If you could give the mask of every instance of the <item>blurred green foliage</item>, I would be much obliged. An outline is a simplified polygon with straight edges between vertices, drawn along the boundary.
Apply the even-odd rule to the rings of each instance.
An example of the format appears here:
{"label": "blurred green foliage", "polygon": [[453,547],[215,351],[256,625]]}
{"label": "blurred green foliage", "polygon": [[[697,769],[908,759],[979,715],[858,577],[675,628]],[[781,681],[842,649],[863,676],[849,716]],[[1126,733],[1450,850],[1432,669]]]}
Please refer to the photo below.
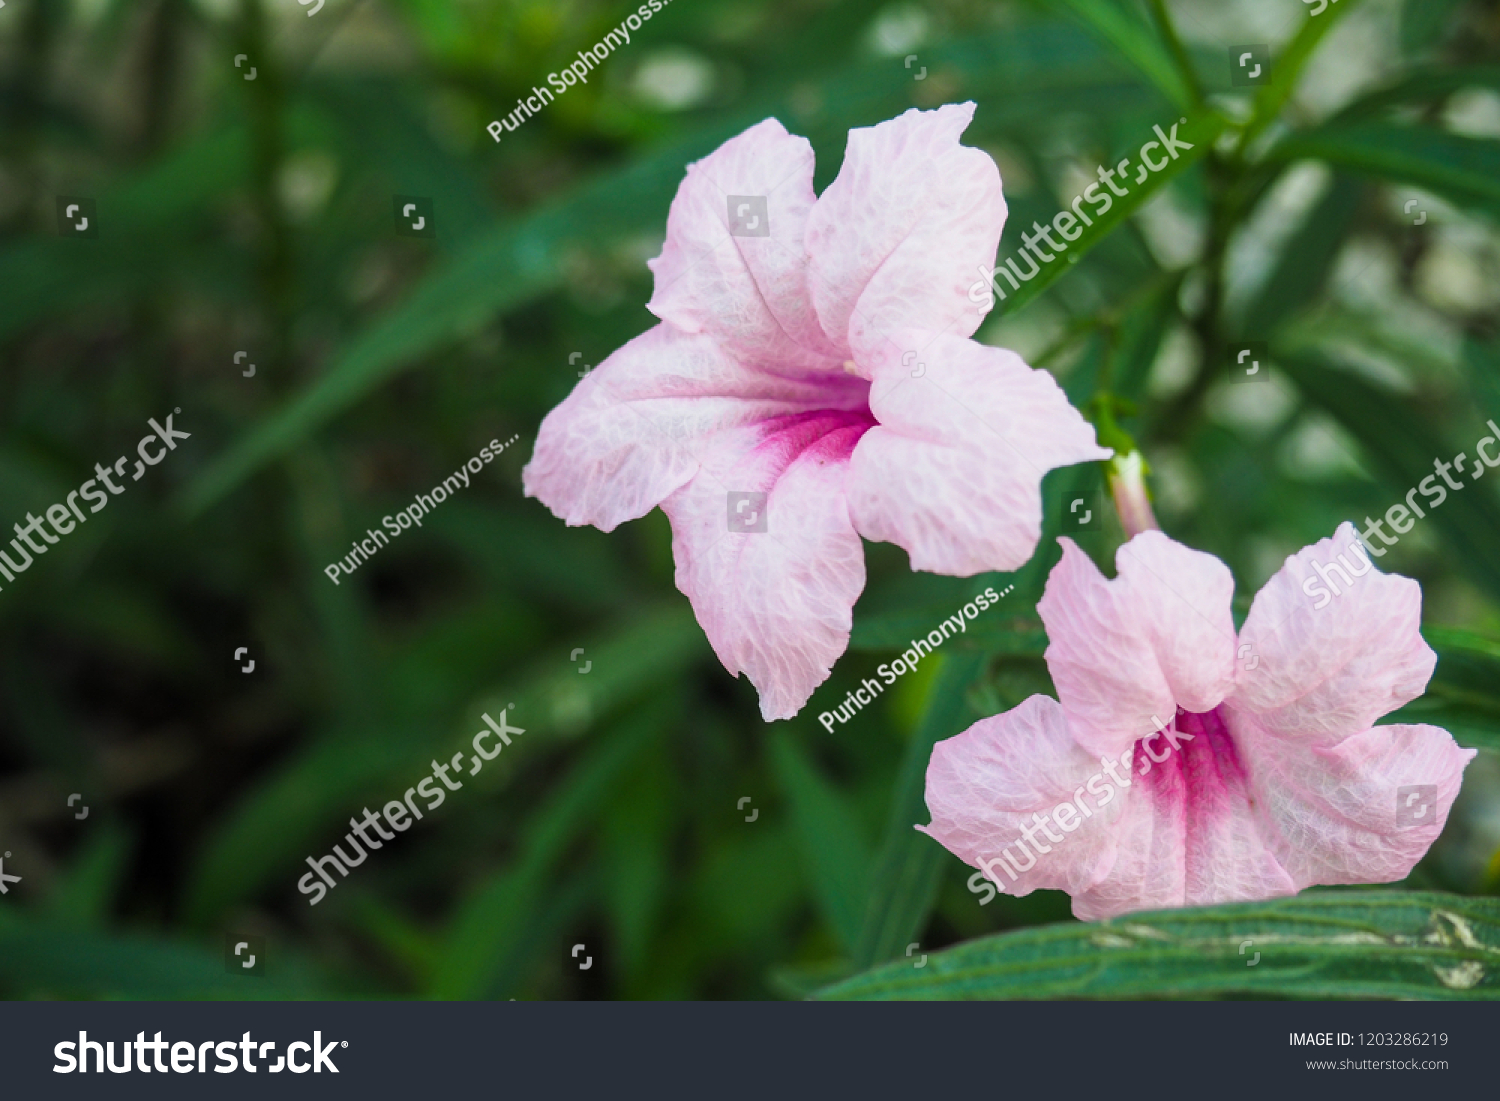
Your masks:
{"label": "blurred green foliage", "polygon": [[[649,271],[683,167],[768,114],[814,143],[819,189],[835,176],[848,129],[962,98],[979,104],[966,140],[997,157],[1011,211],[1001,255],[1160,125],[1188,115],[1214,133],[1177,172],[1155,175],[1062,265],[990,318],[979,335],[1056,372],[1076,405],[1113,416],[1149,456],[1163,526],[1232,565],[1242,604],[1295,549],[1397,501],[1433,461],[1467,447],[1500,412],[1500,10],[1481,0],[1344,0],[1315,20],[1294,0],[1276,6],[1271,81],[1232,88],[1228,46],[1257,39],[1248,2],[675,0],[592,76],[496,144],[483,127],[634,9],[594,0],[329,0],[315,16],[291,0],[11,0],[0,14],[0,517],[44,510],[173,408],[192,439],[0,594],[0,841],[22,883],[0,901],[0,995],[12,997],[797,997],[906,952],[1043,924],[934,957],[927,995],[1437,995],[1433,968],[1465,962],[1308,948],[1306,986],[1284,972],[1194,966],[1232,923],[1352,922],[1398,944],[1444,904],[1420,893],[1322,894],[1242,912],[1166,917],[1187,947],[1111,959],[1055,891],[980,905],[966,866],[916,831],[930,745],[1049,686],[1034,606],[1053,561],[1061,490],[1100,482],[1098,470],[1056,471],[1046,482],[1049,523],[1039,555],[1015,575],[962,580],[912,573],[901,551],[873,545],[850,652],[796,720],[766,728],[748,683],[727,677],[673,585],[669,530],[660,512],[610,534],[567,528],[519,490],[536,425],[589,367],[648,325]],[[1381,564],[1424,582],[1426,630],[1441,659],[1431,690],[1402,716],[1442,723],[1480,754],[1444,837],[1404,887],[1454,893],[1483,939],[1494,935],[1500,847],[1500,503],[1491,481],[1454,496]],[[310,908],[294,884],[367,806],[383,805],[507,704],[525,733],[483,773]],[[825,732],[815,717],[979,585],[1016,586],[994,614],[849,724]],[[360,534],[496,439],[520,438],[467,489],[336,587],[322,572]],[[1267,341],[1275,369],[1267,384],[1227,386],[1223,349],[1232,340]],[[226,973],[221,944],[229,932],[268,936],[271,974],[259,982]],[[396,234],[393,195],[431,198],[435,238]],[[57,195],[96,199],[98,239],[60,233]],[[909,975],[875,970],[833,994],[900,994]],[[1099,979],[1093,987],[1058,978],[1056,952]],[[1117,529],[1085,541],[1102,564],[1121,538]]]}

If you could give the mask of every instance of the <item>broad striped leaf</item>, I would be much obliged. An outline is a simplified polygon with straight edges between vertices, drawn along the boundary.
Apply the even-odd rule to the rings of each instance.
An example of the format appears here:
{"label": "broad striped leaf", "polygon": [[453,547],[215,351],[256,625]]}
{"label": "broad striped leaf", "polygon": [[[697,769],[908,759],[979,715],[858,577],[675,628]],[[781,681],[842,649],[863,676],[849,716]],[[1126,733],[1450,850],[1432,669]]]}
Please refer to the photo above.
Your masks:
{"label": "broad striped leaf", "polygon": [[1330,891],[1271,901],[1141,913],[1102,922],[1047,925],[979,939],[930,955],[921,970],[899,961],[822,989],[817,998],[876,1000],[911,999],[1182,998],[1216,997],[1493,999],[1500,996],[1500,899],[1389,891]]}

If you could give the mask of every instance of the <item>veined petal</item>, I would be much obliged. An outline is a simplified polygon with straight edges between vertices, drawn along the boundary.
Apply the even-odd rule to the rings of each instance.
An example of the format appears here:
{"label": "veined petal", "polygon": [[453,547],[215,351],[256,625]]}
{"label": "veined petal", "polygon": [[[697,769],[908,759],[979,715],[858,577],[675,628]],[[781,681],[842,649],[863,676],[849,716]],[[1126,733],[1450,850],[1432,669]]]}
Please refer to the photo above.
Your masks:
{"label": "veined petal", "polygon": [[958,337],[904,329],[893,334],[894,345],[908,350],[873,367],[869,406],[879,423],[862,438],[851,461],[848,488],[850,512],[860,533],[871,540],[894,542],[908,551],[913,569],[963,576],[990,570],[1014,570],[1034,554],[1041,526],[1041,479],[1050,468],[1109,457],[1110,451],[1096,446],[1094,430],[1069,403],[1050,373],[1030,368],[1015,353]]}
{"label": "veined petal", "polygon": [[1217,557],[1182,546],[1159,532],[1141,532],[1116,552],[1118,577],[1110,582],[1071,540],[1062,538],[1063,558],[1053,570],[1037,609],[1048,632],[1047,663],[1063,706],[1084,744],[1094,752],[1115,756],[1171,719],[1179,705],[1190,711],[1209,711],[1221,701],[1234,683],[1235,636],[1230,610],[1234,578]]}
{"label": "veined petal", "polygon": [[821,326],[833,344],[852,348],[854,362],[866,368],[886,353],[883,336],[897,329],[915,326],[968,338],[977,329],[985,310],[968,299],[968,288],[976,281],[979,264],[992,265],[1007,213],[997,167],[986,153],[958,142],[973,116],[974,103],[950,104],[929,112],[913,109],[878,126],[851,130],[842,169],[814,206],[807,222],[808,281]]}
{"label": "veined petal", "polygon": [[1118,822],[1111,828],[1118,838],[1117,858],[1093,886],[1073,897],[1073,912],[1082,920],[1094,920],[1142,909],[1213,904],[1291,895],[1297,888],[1272,847],[1273,832],[1257,819],[1248,775],[1237,748],[1218,712],[1201,715],[1182,714],[1168,733],[1154,734],[1135,746],[1127,766],[1130,784]]}
{"label": "veined petal", "polygon": [[[1036,694],[1009,712],[983,720],[935,746],[926,775],[926,801],[932,820],[930,826],[917,826],[970,865],[981,868],[1005,892],[1019,896],[1040,888],[1055,888],[1074,893],[1087,889],[1113,862],[1116,844],[1114,823],[1120,814],[1119,792],[1101,797],[1100,763],[1076,744],[1057,701]],[[1065,803],[1075,808],[1064,812],[1065,829],[1053,819],[1044,833],[1037,820],[1054,814]]]}
{"label": "veined petal", "polygon": [[1460,788],[1463,770],[1477,751],[1459,747],[1445,729],[1419,724],[1380,725],[1351,735],[1334,744],[1274,736],[1258,727],[1259,717],[1227,708],[1231,725],[1251,764],[1258,812],[1282,862],[1300,889],[1315,884],[1384,883],[1403,879],[1439,836]]}
{"label": "veined petal", "polygon": [[782,372],[742,367],[706,335],[687,334],[664,322],[626,344],[591,371],[541,423],[532,459],[523,472],[524,493],[539,499],[570,525],[591,524],[608,531],[624,521],[640,517],[684,485],[698,472],[701,454],[717,434],[816,409],[864,409],[866,383],[848,376],[789,370]]}
{"label": "veined petal", "polygon": [[1421,589],[1416,580],[1380,573],[1364,555],[1353,526],[1345,522],[1333,536],[1292,555],[1256,596],[1239,638],[1255,667],[1242,666],[1233,699],[1237,707],[1255,714],[1260,725],[1281,737],[1295,737],[1328,744],[1368,728],[1379,718],[1422,694],[1435,666],[1436,656],[1420,635]]}
{"label": "veined petal", "polygon": [[[865,583],[863,546],[848,516],[843,489],[849,453],[871,422],[866,413],[824,410],[756,424],[716,435],[703,453],[704,469],[662,504],[672,523],[677,586],[686,594],[717,655],[731,674],[745,673],[760,693],[762,717],[768,721],[795,716],[848,645],[853,607]],[[764,493],[762,500],[731,499],[731,494]],[[758,526],[762,507],[765,531],[730,529]]]}
{"label": "veined petal", "polygon": [[655,290],[647,309],[687,332],[712,335],[730,355],[745,363],[770,364],[824,360],[823,368],[836,371],[847,356],[824,336],[812,307],[806,279],[805,225],[815,200],[813,188],[814,153],[806,139],[790,135],[774,117],[749,128],[700,161],[690,165],[671,206],[662,254],[648,263],[655,276]]}

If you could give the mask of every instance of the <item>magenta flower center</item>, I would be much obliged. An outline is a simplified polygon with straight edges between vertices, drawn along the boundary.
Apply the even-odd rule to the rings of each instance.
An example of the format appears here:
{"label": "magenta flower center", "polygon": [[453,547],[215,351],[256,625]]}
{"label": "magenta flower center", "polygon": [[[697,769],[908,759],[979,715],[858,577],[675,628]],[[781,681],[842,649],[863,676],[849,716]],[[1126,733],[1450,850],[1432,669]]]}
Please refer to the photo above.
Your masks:
{"label": "magenta flower center", "polygon": [[[847,461],[863,434],[878,423],[868,407],[868,384],[860,380],[856,385],[864,391],[860,407],[852,409],[821,409],[769,418],[761,423],[761,437],[753,449],[756,454],[769,460],[764,467],[774,480],[793,463],[805,459],[827,464]],[[853,387],[837,386],[838,390],[855,391]],[[770,489],[769,485],[758,488]]]}
{"label": "magenta flower center", "polygon": [[1196,825],[1221,817],[1230,800],[1243,798],[1247,790],[1247,774],[1222,713],[1223,704],[1206,713],[1191,713],[1178,707],[1170,730],[1158,732],[1136,742],[1131,758],[1131,780],[1165,810],[1180,807],[1185,815],[1184,829],[1191,833]]}

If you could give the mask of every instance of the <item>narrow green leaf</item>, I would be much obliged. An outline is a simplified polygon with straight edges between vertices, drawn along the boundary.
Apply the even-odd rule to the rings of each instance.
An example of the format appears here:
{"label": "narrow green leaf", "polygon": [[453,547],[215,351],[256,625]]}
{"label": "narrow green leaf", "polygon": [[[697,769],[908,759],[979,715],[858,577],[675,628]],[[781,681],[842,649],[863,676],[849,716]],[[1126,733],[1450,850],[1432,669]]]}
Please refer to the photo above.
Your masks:
{"label": "narrow green leaf", "polygon": [[1195,107],[1201,106],[1204,98],[1203,89],[1197,72],[1167,10],[1164,0],[1150,0],[1148,5],[1153,24],[1170,54],[1181,78],[1191,97],[1191,104]]}
{"label": "narrow green leaf", "polygon": [[1409,53],[1421,52],[1437,44],[1448,30],[1453,29],[1455,10],[1464,5],[1464,0],[1404,0],[1401,6],[1400,37],[1402,48]]}
{"label": "narrow green leaf", "polygon": [[1486,419],[1500,419],[1500,343],[1470,339],[1465,341],[1463,349],[1463,360],[1468,377],[1469,386],[1479,410]]}
{"label": "narrow green leaf", "polygon": [[975,940],[930,955],[921,970],[899,961],[830,986],[816,996],[825,999],[866,999],[1200,998],[1230,995],[1318,999],[1359,998],[1492,999],[1500,996],[1500,899],[1388,891],[1329,891],[1270,901],[1134,914],[1104,922],[1047,925]]}
{"label": "narrow green leaf", "polygon": [[[1453,447],[1417,415],[1407,400],[1377,387],[1351,371],[1339,370],[1316,352],[1273,346],[1273,360],[1290,375],[1306,397],[1341,423],[1358,439],[1391,494],[1390,504],[1400,503],[1423,479],[1435,474],[1434,461],[1451,459],[1459,450],[1472,451],[1471,446]],[[1500,508],[1486,482],[1472,488],[1466,481],[1463,489],[1448,492],[1441,505],[1431,506],[1428,498],[1417,498],[1427,515],[1420,522],[1436,525],[1443,534],[1442,546],[1452,566],[1466,573],[1482,589],[1500,600]]]}
{"label": "narrow green leaf", "polygon": [[34,926],[24,921],[0,922],[0,989],[9,997],[83,998],[273,1000],[328,996],[311,985],[301,969],[283,957],[281,966],[259,979],[230,974],[221,953],[140,935],[108,935],[50,924]]}
{"label": "narrow green leaf", "polygon": [[434,973],[430,996],[445,999],[482,997],[526,933],[526,924],[569,847],[591,819],[599,814],[608,792],[633,759],[665,727],[660,707],[633,716],[587,753],[571,770],[537,813],[525,833],[517,859],[500,872],[482,881],[455,915]]}
{"label": "narrow green leaf", "polygon": [[810,997],[820,989],[849,976],[851,968],[846,960],[835,960],[804,964],[794,964],[780,965],[769,970],[766,984],[777,994],[790,1000],[800,1000]]}
{"label": "narrow green leaf", "polygon": [[1474,206],[1491,213],[1500,212],[1500,141],[1478,139],[1420,126],[1404,126],[1381,122],[1334,125],[1287,137],[1268,154],[1269,159],[1289,161],[1304,158],[1322,159],[1338,167],[1424,188],[1450,200],[1460,206]]}
{"label": "narrow green leaf", "polygon": [[1178,303],[1181,286],[1181,274],[1163,279],[1125,313],[1116,330],[1109,389],[1116,395],[1136,402],[1144,395],[1151,367],[1155,362],[1163,341],[1179,311]]}
{"label": "narrow green leaf", "polygon": [[[938,652],[940,662],[922,718],[904,753],[858,942],[851,961],[858,968],[901,954],[924,925],[934,903],[945,856],[940,845],[914,828],[929,819],[925,798],[925,775],[935,743],[957,734],[981,716],[974,712],[970,690],[979,680],[990,658],[984,650],[956,648]],[[971,592],[977,594],[992,585],[1004,597],[989,611],[1028,615],[1040,596],[1048,575],[1062,555],[1056,539],[1062,510],[1054,505],[1046,510],[1041,538],[1031,560],[1012,575],[985,575],[973,580]],[[1078,477],[1065,471],[1051,473],[1045,499],[1055,503],[1060,477]],[[1022,631],[1015,637],[1033,650],[1043,641]]]}
{"label": "narrow green leaf", "polygon": [[1171,101],[1180,108],[1187,109],[1194,105],[1193,90],[1180,73],[1172,55],[1147,24],[1129,13],[1115,0],[1061,0],[1062,5],[1068,8],[1094,33],[1117,49]]}
{"label": "narrow green leaf", "polygon": [[921,721],[904,754],[885,836],[853,961],[863,967],[900,954],[924,924],[935,898],[944,851],[936,842],[913,828],[928,819],[925,801],[925,774],[935,742],[957,734],[978,717],[969,712],[965,690],[980,674],[987,659],[981,654],[959,651],[943,656]]}
{"label": "narrow green leaf", "polygon": [[771,758],[783,793],[788,800],[814,895],[826,921],[847,953],[852,951],[858,939],[870,881],[870,854],[855,811],[842,794],[820,774],[817,768],[788,734],[780,733],[771,742]]}
{"label": "narrow green leaf", "polygon": [[[983,615],[968,624],[966,632],[947,639],[943,647],[954,650],[973,649],[996,655],[1019,656],[1040,656],[1047,646],[1047,639],[1039,624],[1025,617],[1029,607],[1023,602],[1017,602],[1011,611],[1021,614],[987,618]],[[890,613],[869,619],[857,633],[849,649],[866,651],[903,650],[910,646],[910,640],[923,637],[945,618],[954,614],[955,609],[948,605],[934,606],[922,610]]]}
{"label": "narrow green leaf", "polygon": [[1460,89],[1474,87],[1500,91],[1500,66],[1475,66],[1434,65],[1417,67],[1404,71],[1392,81],[1358,98],[1340,110],[1329,122],[1333,124],[1345,124],[1370,119],[1393,107],[1436,103]]}
{"label": "narrow green leaf", "polygon": [[114,905],[120,882],[126,871],[131,847],[129,837],[117,823],[105,818],[61,879],[47,901],[49,918],[63,928],[96,930],[104,927]]}
{"label": "narrow green leaf", "polygon": [[1429,626],[1422,629],[1424,637],[1438,655],[1437,667],[1424,695],[1386,718],[1385,722],[1427,723],[1447,729],[1461,745],[1500,751],[1500,642],[1465,630]]}
{"label": "narrow green leaf", "polygon": [[668,749],[658,742],[643,753],[604,812],[598,832],[603,896],[610,927],[614,973],[624,981],[627,997],[635,991],[637,982],[648,982],[650,950],[674,888],[673,841],[686,795]]}
{"label": "narrow green leaf", "polygon": [[[90,240],[73,240],[60,237],[22,238],[0,251],[0,285],[7,289],[0,297],[0,338],[11,337],[26,326],[123,290],[140,294],[163,284],[165,269],[187,268],[203,262],[193,257],[194,232],[205,224],[215,198],[229,192],[245,175],[249,157],[248,140],[242,127],[226,127],[207,134],[139,173],[116,181],[97,196],[98,238]],[[148,254],[153,263],[141,263]]]}
{"label": "narrow green leaf", "polygon": [[372,892],[362,892],[353,896],[343,913],[344,919],[363,936],[384,950],[387,956],[405,968],[423,984],[429,979],[433,964],[438,955],[437,939],[397,906]]}
{"label": "narrow green leaf", "polygon": [[[497,690],[476,703],[461,733],[421,722],[335,730],[320,739],[246,797],[209,836],[190,887],[186,910],[193,924],[209,925],[225,908],[264,889],[273,876],[281,875],[292,898],[303,856],[323,854],[339,834],[338,827],[368,798],[390,798],[426,769],[430,755],[463,744],[482,723],[478,715],[516,704],[515,721],[527,730],[527,739],[549,732],[574,735],[621,702],[656,685],[706,653],[701,630],[683,603],[673,603],[633,617],[629,625],[583,641],[592,671],[584,678],[564,654],[547,656],[514,680],[516,687]],[[330,840],[321,831],[336,831]]]}
{"label": "narrow green leaf", "polygon": [[[1067,250],[1053,253],[1054,260],[1039,263],[1040,271],[1016,289],[998,267],[995,275],[997,310],[1007,314],[1017,311],[1045,290],[1085,254],[1140,208],[1166,184],[1205,154],[1229,122],[1211,111],[1187,117],[1186,122],[1177,122],[1177,140],[1192,145],[1191,149],[1179,151],[1173,160],[1159,149],[1149,156],[1167,161],[1160,171],[1148,172],[1138,153],[1133,153],[1121,184],[1128,192],[1122,197],[1112,197],[1112,204],[1104,214],[1092,217],[1092,225],[1082,225],[1080,236],[1067,245]],[[1022,252],[1018,266],[1023,273],[1035,263],[1028,254]],[[1006,260],[1006,245],[1002,242],[999,263]],[[983,272],[976,272],[976,279],[983,285]]]}
{"label": "narrow green leaf", "polygon": [[1360,0],[1342,0],[1317,16],[1308,18],[1289,44],[1273,61],[1269,82],[1260,87],[1253,104],[1251,118],[1242,135],[1239,146],[1241,150],[1248,148],[1258,135],[1278,117],[1295,88],[1305,66],[1325,35],[1357,6]]}
{"label": "narrow green leaf", "polygon": [[1302,225],[1286,242],[1261,288],[1245,310],[1239,327],[1246,339],[1264,339],[1284,319],[1318,299],[1359,210],[1366,185],[1344,173],[1336,173],[1326,193],[1311,209]]}

